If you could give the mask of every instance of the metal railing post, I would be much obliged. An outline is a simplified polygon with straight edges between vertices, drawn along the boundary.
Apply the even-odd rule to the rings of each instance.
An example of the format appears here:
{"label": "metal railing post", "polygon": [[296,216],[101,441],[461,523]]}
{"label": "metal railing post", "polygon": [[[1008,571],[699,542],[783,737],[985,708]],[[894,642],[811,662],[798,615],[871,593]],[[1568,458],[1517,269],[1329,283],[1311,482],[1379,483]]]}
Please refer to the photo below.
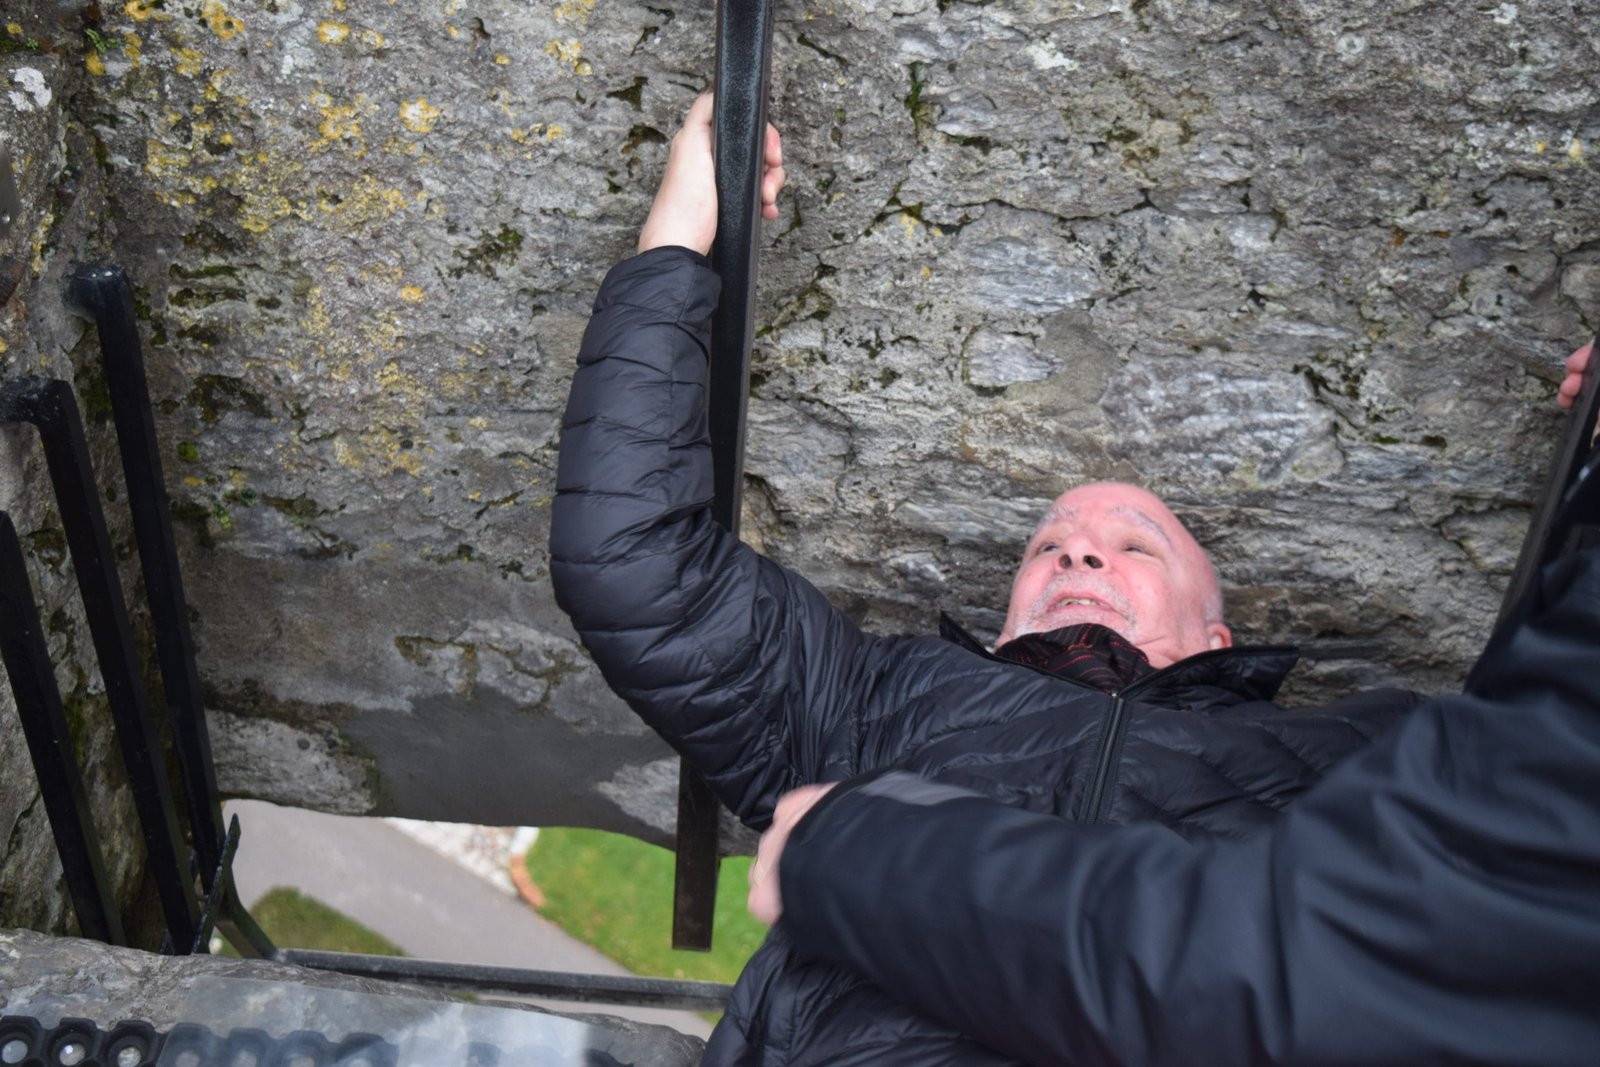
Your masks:
{"label": "metal railing post", "polygon": [[131,628],[98,494],[77,403],[68,383],[57,379],[26,378],[7,381],[0,390],[0,421],[31,423],[38,429],[118,738],[172,950],[178,953],[189,953],[198,929],[197,905],[159,741],[135,657]]}
{"label": "metal railing post", "polygon": [[0,510],[0,652],[10,683],[82,936],[118,945],[127,944],[109,881],[44,636],[22,549],[10,516]]}
{"label": "metal railing post", "polygon": [[108,265],[82,268],[72,277],[68,297],[93,316],[96,324],[150,613],[155,634],[158,660],[189,817],[190,831],[204,886],[210,891],[221,853],[222,827],[220,804],[182,583],[131,291],[125,270]]}
{"label": "metal railing post", "polygon": [[[772,0],[723,0],[718,5],[714,119],[713,123],[718,212],[717,236],[711,252],[712,268],[721,276],[721,296],[712,321],[708,390],[708,414],[714,478],[713,518],[728,531],[738,534],[742,502],[744,436],[760,224],[760,182],[762,177],[772,30]],[[680,762],[672,941],[676,949],[710,949],[717,881],[719,802],[701,776],[686,763]]]}

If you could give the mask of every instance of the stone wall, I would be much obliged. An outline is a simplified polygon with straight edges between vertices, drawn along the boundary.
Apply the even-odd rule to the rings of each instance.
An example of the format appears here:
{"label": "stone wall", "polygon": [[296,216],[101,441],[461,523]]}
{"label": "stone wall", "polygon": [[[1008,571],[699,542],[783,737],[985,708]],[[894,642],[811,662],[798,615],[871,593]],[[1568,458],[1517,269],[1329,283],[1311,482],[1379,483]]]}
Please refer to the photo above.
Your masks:
{"label": "stone wall", "polygon": [[[993,636],[1018,548],[1042,504],[1075,480],[1136,478],[1171,498],[1217,556],[1240,639],[1298,641],[1313,659],[1295,687],[1306,698],[1376,682],[1455,685],[1492,618],[1559,425],[1553,397],[1560,359],[1600,323],[1600,90],[1585,4],[1139,0],[777,0],[773,116],[786,132],[791,187],[764,240],[748,458],[747,536],[872,628],[927,630],[941,607]],[[85,128],[116,222],[114,249],[136,278],[225,787],[319,808],[505,823],[573,821],[643,831],[664,826],[672,763],[601,685],[549,597],[545,543],[560,411],[589,300],[608,265],[631,249],[679,115],[711,74],[713,4],[634,0],[135,0],[90,8],[34,2],[21,32],[60,39],[70,129]],[[53,336],[30,302],[24,346]]]}

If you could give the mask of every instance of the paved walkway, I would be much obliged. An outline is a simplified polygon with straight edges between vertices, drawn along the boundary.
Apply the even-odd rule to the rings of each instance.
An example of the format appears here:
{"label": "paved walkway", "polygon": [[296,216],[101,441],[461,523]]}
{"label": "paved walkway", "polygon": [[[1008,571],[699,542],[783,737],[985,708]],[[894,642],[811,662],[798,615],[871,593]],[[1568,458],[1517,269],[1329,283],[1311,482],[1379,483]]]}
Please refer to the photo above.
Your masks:
{"label": "paved walkway", "polygon": [[[340,817],[253,801],[229,801],[224,816],[240,815],[241,843],[234,869],[240,897],[248,906],[275,885],[296,888],[370,927],[416,958],[585,973],[628,974],[624,968],[541,917],[522,900],[380,819]],[[709,1034],[711,1025],[694,1012],[596,1005],[599,1012],[665,1025],[702,1038]],[[583,1004],[535,1000],[540,1005],[569,1015],[587,1009]]]}

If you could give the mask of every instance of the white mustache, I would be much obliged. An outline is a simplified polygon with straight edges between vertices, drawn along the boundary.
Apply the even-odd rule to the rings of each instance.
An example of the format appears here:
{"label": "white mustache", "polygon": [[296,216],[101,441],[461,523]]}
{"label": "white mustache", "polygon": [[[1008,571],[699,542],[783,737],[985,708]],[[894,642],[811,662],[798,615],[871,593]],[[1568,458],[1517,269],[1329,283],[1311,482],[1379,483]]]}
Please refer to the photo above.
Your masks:
{"label": "white mustache", "polygon": [[1071,590],[1074,594],[1090,597],[1101,602],[1111,610],[1125,619],[1129,618],[1130,604],[1120,592],[1092,578],[1082,575],[1068,575],[1052,581],[1030,606],[1028,617],[1035,621],[1049,613],[1054,603],[1064,595],[1066,590]]}

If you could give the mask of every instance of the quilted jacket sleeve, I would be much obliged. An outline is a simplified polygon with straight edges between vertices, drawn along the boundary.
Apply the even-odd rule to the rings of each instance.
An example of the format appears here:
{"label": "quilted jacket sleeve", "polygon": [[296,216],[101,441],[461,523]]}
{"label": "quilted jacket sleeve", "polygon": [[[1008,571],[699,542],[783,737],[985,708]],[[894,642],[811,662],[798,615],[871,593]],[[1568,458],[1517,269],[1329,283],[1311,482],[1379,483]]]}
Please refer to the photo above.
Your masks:
{"label": "quilted jacket sleeve", "polygon": [[1083,827],[1021,812],[897,773],[835,790],[796,827],[780,866],[787,928],[799,953],[853,968],[921,1012],[1028,1062],[1087,1064],[1591,1064],[1600,1045],[1600,787],[1600,693],[1592,679],[1600,654],[1600,551],[1593,550],[1546,578],[1561,595],[1476,673],[1471,693],[1428,702],[1305,795],[1268,831],[1244,841],[1185,841],[1159,826]]}
{"label": "quilted jacket sleeve", "polygon": [[670,246],[645,253],[613,267],[600,291],[584,338],[565,416],[551,531],[551,570],[556,596],[611,686],[655,729],[702,772],[733,812],[754,825],[764,825],[777,795],[795,785],[850,773],[850,721],[871,642],[808,583],[756,554],[711,521],[712,474],[704,408],[709,322],[720,284],[703,256]]}

